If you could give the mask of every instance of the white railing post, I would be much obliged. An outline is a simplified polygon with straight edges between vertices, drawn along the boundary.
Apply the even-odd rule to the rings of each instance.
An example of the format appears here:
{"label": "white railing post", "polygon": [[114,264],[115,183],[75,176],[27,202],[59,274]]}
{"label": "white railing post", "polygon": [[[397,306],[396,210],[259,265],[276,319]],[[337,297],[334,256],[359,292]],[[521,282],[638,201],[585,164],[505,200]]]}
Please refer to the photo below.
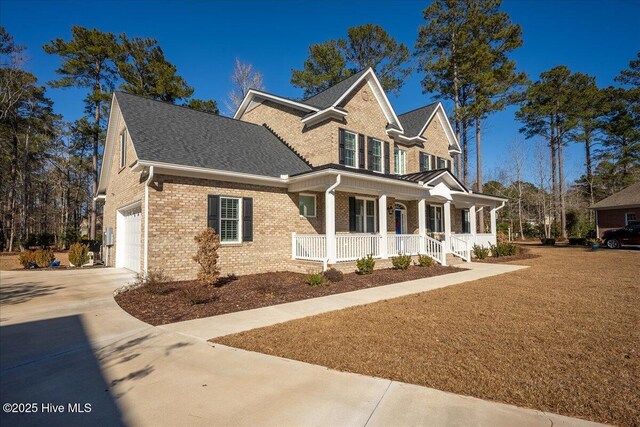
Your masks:
{"label": "white railing post", "polygon": [[387,215],[386,211],[387,205],[387,194],[383,194],[379,196],[378,205],[379,231],[380,238],[378,239],[379,251],[379,256],[383,259],[388,259],[387,244],[388,246],[387,237],[388,235],[387,230]]}
{"label": "white railing post", "polygon": [[471,240],[473,244],[477,244],[477,240],[476,238],[477,234],[476,213],[476,209],[475,205],[473,205],[469,208],[470,232],[472,236]]}
{"label": "white railing post", "polygon": [[444,252],[449,252],[451,243],[451,202],[447,200],[444,204],[443,214],[444,218],[444,222],[445,246],[444,244],[445,249]]}
{"label": "white railing post", "polygon": [[296,233],[294,232],[292,232],[292,237],[291,241],[292,241],[291,251],[291,255],[292,259],[296,259]]}
{"label": "white railing post", "polygon": [[496,208],[494,208],[490,210],[490,219],[491,233],[497,241],[497,236],[496,217]]}
{"label": "white railing post", "polygon": [[336,262],[336,251],[335,218],[335,191],[327,191],[325,195],[325,219],[326,241],[326,253],[329,263],[332,264]]}
{"label": "white railing post", "polygon": [[425,241],[424,237],[426,236],[426,199],[420,199],[418,203],[419,228],[420,244],[419,250],[423,255],[425,252]]}

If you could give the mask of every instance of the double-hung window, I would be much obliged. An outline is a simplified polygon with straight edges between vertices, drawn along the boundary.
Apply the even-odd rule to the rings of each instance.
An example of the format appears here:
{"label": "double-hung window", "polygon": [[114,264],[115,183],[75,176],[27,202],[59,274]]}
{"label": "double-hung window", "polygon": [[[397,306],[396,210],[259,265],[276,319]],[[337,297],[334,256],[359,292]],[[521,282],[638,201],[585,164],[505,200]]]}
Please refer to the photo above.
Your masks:
{"label": "double-hung window", "polygon": [[120,137],[120,167],[121,169],[125,167],[126,163],[126,129],[124,129],[121,134]]}
{"label": "double-hung window", "polygon": [[376,172],[383,172],[383,154],[382,141],[374,139],[373,138],[372,142],[372,162],[371,169]]}
{"label": "double-hung window", "polygon": [[394,149],[394,166],[395,174],[400,174],[398,175],[406,174],[406,150],[401,149],[396,146]]}
{"label": "double-hung window", "polygon": [[431,170],[431,157],[428,153],[420,152],[420,171],[427,171]]}
{"label": "double-hung window", "polygon": [[241,225],[240,198],[228,197],[220,197],[220,239],[222,243],[241,243],[241,235],[240,231]]}
{"label": "double-hung window", "polygon": [[444,169],[448,168],[448,160],[438,157],[437,160],[437,168],[440,169]]}
{"label": "double-hung window", "polygon": [[344,135],[344,165],[352,167],[357,167],[358,163],[357,154],[358,150],[357,139],[357,134],[345,130]]}
{"label": "double-hung window", "polygon": [[442,221],[443,217],[442,212],[442,206],[437,206],[429,205],[429,231],[438,233],[443,232],[443,228]]}
{"label": "double-hung window", "polygon": [[371,199],[356,198],[356,232],[367,233],[374,233],[376,229],[376,216],[375,201]]}
{"label": "double-hung window", "polygon": [[625,226],[628,226],[630,222],[636,221],[636,213],[630,212],[632,213],[625,213]]}

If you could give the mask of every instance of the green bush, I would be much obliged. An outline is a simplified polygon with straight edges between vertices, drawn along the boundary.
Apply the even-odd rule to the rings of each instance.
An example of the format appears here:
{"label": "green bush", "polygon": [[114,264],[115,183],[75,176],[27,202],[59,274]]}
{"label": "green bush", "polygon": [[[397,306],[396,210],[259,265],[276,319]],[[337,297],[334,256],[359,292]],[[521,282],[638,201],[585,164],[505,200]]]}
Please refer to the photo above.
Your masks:
{"label": "green bush", "polygon": [[360,258],[356,262],[356,268],[357,268],[356,272],[359,274],[370,274],[374,271],[375,261],[370,253],[367,257]]}
{"label": "green bush", "polygon": [[427,255],[418,254],[417,261],[417,265],[421,267],[431,267],[433,264],[433,259]]}
{"label": "green bush", "polygon": [[495,245],[491,245],[491,252],[493,257],[504,257],[517,255],[518,251],[518,247],[515,244],[507,242],[500,242]]}
{"label": "green bush", "polygon": [[344,273],[334,268],[329,269],[323,273],[325,278],[329,281],[332,282],[338,282],[342,281],[344,277]]}
{"label": "green bush", "polygon": [[46,268],[55,260],[55,256],[52,250],[48,250],[35,251],[35,261],[39,268]]}
{"label": "green bush", "polygon": [[87,263],[89,259],[88,252],[88,246],[80,243],[75,243],[70,246],[68,254],[69,262],[73,265],[79,267]]}
{"label": "green bush", "polygon": [[27,250],[28,251],[24,251],[19,254],[18,259],[20,263],[24,268],[28,267],[30,263],[36,262],[35,259],[35,253],[36,252]]}
{"label": "green bush", "polygon": [[407,270],[409,267],[411,263],[411,256],[409,255],[404,254],[399,254],[399,255],[391,258],[392,264],[394,269],[399,270]]}
{"label": "green bush", "polygon": [[306,280],[308,284],[314,287],[326,286],[328,284],[327,281],[322,273],[313,273],[313,274],[308,275]]}
{"label": "green bush", "polygon": [[479,245],[475,244],[472,249],[473,253],[476,258],[481,260],[485,259],[489,256],[490,252],[490,249]]}

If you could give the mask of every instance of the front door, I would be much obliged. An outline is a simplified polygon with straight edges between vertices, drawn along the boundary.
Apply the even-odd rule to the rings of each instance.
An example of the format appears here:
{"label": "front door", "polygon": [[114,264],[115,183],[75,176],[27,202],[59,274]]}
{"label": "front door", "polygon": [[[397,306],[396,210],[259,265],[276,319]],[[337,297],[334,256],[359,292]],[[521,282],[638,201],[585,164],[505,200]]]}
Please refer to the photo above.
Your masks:
{"label": "front door", "polygon": [[406,208],[402,205],[396,203],[395,210],[395,230],[396,234],[406,234],[407,225],[406,224]]}

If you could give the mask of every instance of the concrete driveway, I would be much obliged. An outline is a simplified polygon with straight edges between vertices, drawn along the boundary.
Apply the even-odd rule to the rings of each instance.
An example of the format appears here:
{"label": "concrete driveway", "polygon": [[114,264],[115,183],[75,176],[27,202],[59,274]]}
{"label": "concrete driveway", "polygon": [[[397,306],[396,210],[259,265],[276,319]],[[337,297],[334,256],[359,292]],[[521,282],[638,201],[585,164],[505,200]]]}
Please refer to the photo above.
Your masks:
{"label": "concrete driveway", "polygon": [[95,269],[80,271],[54,271],[0,272],[0,400],[4,407],[8,403],[21,403],[38,412],[29,414],[0,413],[1,425],[136,425],[145,426],[206,425],[324,425],[356,426],[373,425],[582,425],[587,423],[577,420],[451,394],[427,388],[330,370],[317,366],[211,344],[196,337],[150,326],[129,316],[113,300],[112,291],[133,278],[125,270]]}

